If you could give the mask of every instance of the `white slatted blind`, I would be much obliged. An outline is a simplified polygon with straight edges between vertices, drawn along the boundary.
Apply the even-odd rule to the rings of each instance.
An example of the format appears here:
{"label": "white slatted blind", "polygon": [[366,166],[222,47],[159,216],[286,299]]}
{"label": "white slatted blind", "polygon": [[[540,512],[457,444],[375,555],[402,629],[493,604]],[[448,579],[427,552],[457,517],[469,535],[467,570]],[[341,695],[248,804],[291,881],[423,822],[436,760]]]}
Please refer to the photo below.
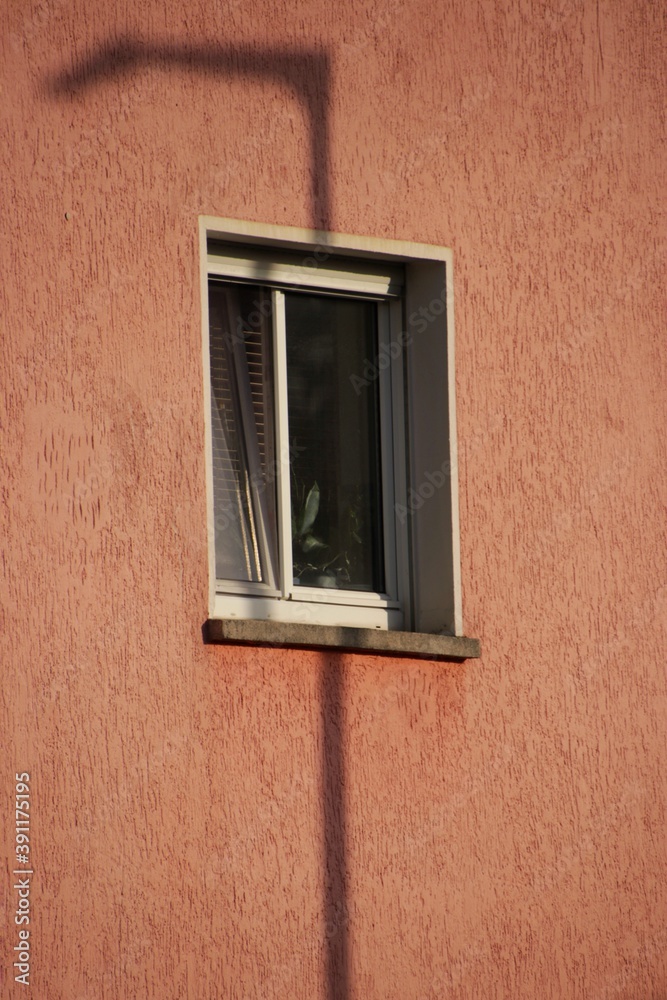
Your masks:
{"label": "white slatted blind", "polygon": [[[243,288],[210,282],[209,291],[211,391],[213,456],[213,481],[216,530],[216,574],[219,579],[275,584],[275,508],[270,347],[271,337],[265,333],[266,312],[256,308],[263,293],[261,289]],[[257,322],[249,323],[244,315],[242,298],[250,299]]]}

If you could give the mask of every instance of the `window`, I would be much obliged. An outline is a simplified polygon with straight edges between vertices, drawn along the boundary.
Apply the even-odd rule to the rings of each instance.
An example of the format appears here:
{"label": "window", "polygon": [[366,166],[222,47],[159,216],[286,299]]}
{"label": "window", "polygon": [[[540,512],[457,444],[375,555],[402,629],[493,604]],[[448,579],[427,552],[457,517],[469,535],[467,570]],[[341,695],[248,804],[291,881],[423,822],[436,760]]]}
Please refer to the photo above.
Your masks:
{"label": "window", "polygon": [[201,222],[202,279],[207,405],[211,408],[207,436],[210,519],[211,618],[461,636],[453,365],[450,251],[439,248],[205,218]]}

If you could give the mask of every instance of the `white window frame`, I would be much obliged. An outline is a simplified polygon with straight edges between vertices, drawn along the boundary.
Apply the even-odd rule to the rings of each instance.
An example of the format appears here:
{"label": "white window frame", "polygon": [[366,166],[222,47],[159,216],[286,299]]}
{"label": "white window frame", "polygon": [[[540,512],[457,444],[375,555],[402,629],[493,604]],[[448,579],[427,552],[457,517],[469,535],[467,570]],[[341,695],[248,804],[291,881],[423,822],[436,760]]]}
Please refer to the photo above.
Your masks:
{"label": "white window frame", "polygon": [[[209,562],[209,612],[211,619],[244,619],[462,635],[454,378],[454,342],[451,251],[445,248],[200,216],[200,241],[206,445]],[[274,324],[274,380],[276,388],[276,455],[280,464],[287,464],[285,343],[280,304],[281,288],[295,286],[316,291],[376,298],[380,301],[380,348],[372,377],[380,380],[386,573],[389,593],[383,595],[291,586],[291,560],[280,559],[278,589],[216,580],[213,490],[208,295],[208,280],[214,278],[272,286],[277,320]],[[291,551],[291,525],[287,489],[279,487],[277,520],[282,553]]]}

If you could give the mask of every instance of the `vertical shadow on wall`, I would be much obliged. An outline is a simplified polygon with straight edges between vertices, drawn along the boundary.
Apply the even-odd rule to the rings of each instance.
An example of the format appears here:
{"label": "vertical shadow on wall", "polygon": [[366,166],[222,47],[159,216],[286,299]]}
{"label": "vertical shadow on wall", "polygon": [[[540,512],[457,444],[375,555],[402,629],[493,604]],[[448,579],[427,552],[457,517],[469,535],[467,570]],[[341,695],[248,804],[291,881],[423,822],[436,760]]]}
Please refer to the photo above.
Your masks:
{"label": "vertical shadow on wall", "polygon": [[348,925],[349,921],[346,850],[344,720],[344,676],[341,656],[334,654],[322,654],[321,687],[322,731],[322,784],[325,863],[324,883],[325,927],[327,954],[328,1000],[348,1000]]}
{"label": "vertical shadow on wall", "polygon": [[[228,46],[148,45],[128,38],[104,43],[70,70],[64,70],[46,79],[47,94],[61,100],[149,66],[169,69],[174,67],[209,76],[217,82],[240,77],[288,85],[307,111],[310,131],[311,206],[311,228],[325,230],[331,226],[328,108],[331,79],[330,57],[325,51],[310,49],[279,50]],[[344,787],[345,781],[343,733],[344,712],[343,669],[340,656],[323,654],[321,684],[323,832],[325,854],[324,899],[328,1000],[348,1000],[348,921],[345,806]]]}

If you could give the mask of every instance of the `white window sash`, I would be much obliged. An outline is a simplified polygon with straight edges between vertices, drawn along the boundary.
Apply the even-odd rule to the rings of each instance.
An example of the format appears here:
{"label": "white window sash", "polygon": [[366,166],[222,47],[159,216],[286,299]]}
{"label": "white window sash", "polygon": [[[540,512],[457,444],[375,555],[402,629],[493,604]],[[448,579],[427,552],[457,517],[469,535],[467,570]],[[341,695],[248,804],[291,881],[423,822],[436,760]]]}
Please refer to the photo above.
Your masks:
{"label": "white window sash", "polygon": [[[257,516],[257,530],[262,557],[263,583],[216,580],[216,593],[287,601],[293,604],[327,604],[359,608],[393,609],[394,621],[400,608],[397,556],[396,520],[394,511],[396,472],[394,458],[395,437],[404,435],[391,400],[396,380],[402,381],[400,358],[394,358],[391,365],[380,367],[379,359],[390,356],[392,340],[397,342],[400,329],[401,307],[398,301],[378,303],[378,359],[368,359],[378,365],[377,377],[379,385],[382,499],[385,593],[323,588],[294,587],[293,580],[287,381],[285,299],[283,290],[271,290],[274,388],[274,419],[277,508],[278,567],[274,569],[271,558],[271,531],[263,491],[256,486],[261,480],[261,468],[258,448],[252,434],[245,438]],[[235,363],[238,367],[239,383],[248,387],[242,399],[244,434],[248,433],[245,425],[255,426],[247,374],[247,362],[241,345],[232,336]],[[234,329],[230,306],[229,329]],[[338,288],[339,294],[345,295],[347,290]]]}

